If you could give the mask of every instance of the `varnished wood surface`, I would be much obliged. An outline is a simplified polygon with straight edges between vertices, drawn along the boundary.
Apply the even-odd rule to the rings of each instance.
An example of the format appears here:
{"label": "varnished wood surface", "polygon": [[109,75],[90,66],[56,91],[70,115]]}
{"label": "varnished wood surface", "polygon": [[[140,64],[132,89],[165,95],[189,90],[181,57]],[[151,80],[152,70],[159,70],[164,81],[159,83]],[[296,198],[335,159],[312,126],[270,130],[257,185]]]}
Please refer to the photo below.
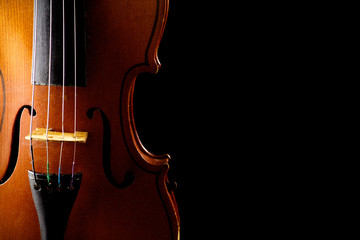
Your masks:
{"label": "varnished wood surface", "polygon": [[[115,239],[174,240],[179,238],[179,217],[174,196],[166,187],[169,155],[157,156],[146,151],[137,135],[133,115],[132,97],[136,76],[143,72],[156,73],[160,65],[157,55],[157,51],[166,22],[168,6],[167,0],[129,0],[125,1],[109,0],[100,1],[86,0],[86,65],[87,87],[78,88],[77,130],[89,132],[88,143],[77,145],[77,156],[75,171],[84,173],[82,184],[68,223],[65,239]],[[0,239],[40,239],[39,226],[31,195],[27,171],[31,169],[29,149],[29,141],[24,139],[29,133],[30,116],[26,106],[31,105],[31,73],[32,51],[33,9],[33,0],[16,0],[10,1],[0,0],[0,69],[4,81],[0,81],[0,123],[2,123],[0,135],[0,179],[8,181],[0,183]],[[123,189],[116,188],[109,180],[104,171],[103,156],[103,122],[100,111],[95,111],[91,119],[88,115],[89,109],[100,109],[108,118],[111,132],[110,159],[108,171],[117,183],[121,183],[128,170],[134,174],[135,180],[133,184]],[[36,86],[35,91],[35,106],[34,129],[46,126],[47,86]],[[61,87],[51,87],[50,127],[56,131],[61,131]],[[65,94],[66,117],[65,128],[67,132],[73,131],[73,117],[74,89],[67,86]],[[41,142],[34,142],[36,172],[46,172],[45,144]],[[50,172],[57,173],[60,144],[50,142]],[[73,145],[65,143],[62,168],[64,173],[71,173]],[[20,123],[18,151],[14,151],[15,129],[16,115]],[[9,174],[10,166],[15,166],[14,171]]]}

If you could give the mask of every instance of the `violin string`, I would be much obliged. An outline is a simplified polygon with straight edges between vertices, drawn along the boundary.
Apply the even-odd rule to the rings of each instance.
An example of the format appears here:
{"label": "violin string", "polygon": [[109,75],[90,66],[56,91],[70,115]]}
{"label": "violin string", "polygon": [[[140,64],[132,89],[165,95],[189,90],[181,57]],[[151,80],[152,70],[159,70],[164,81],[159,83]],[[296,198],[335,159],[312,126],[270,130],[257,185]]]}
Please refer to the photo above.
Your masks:
{"label": "violin string", "polygon": [[52,10],[53,12],[52,5],[52,0],[50,0],[50,18],[49,43],[49,66],[48,85],[48,89],[47,116],[46,135],[46,150],[47,162],[46,166],[47,170],[47,180],[49,185],[50,183],[49,164],[49,155],[48,136],[49,127],[50,111],[50,101],[51,77],[51,66],[52,60],[51,62],[52,52]]}
{"label": "violin string", "polygon": [[[74,7],[73,5],[74,11],[74,23],[73,21],[74,27],[74,137],[76,140],[76,134],[77,114],[77,46],[76,25],[76,0],[74,0]],[[76,141],[74,141],[74,150],[72,168],[72,173],[70,186],[73,187],[74,169],[76,157]]]}
{"label": "violin string", "polygon": [[74,142],[74,148],[73,157],[72,172],[71,178],[70,187],[73,188],[74,172],[75,163],[76,149],[76,142]]}
{"label": "violin string", "polygon": [[[62,96],[62,137],[64,140],[64,116],[65,108],[64,110],[65,103],[64,105],[65,91],[65,0],[63,0],[62,3],[62,12],[63,20],[62,18],[63,29],[62,27],[63,35],[63,59],[63,69]],[[61,182],[61,165],[62,159],[63,147],[64,141],[61,141],[60,154],[59,162],[58,177],[58,185],[60,188]]]}
{"label": "violin string", "polygon": [[36,176],[35,167],[34,157],[32,139],[33,118],[34,112],[34,104],[35,84],[35,79],[36,59],[36,52],[37,32],[37,6],[38,8],[37,0],[35,0],[34,15],[35,16],[34,23],[34,29],[33,54],[32,76],[32,81],[31,79],[32,87],[32,92],[31,109],[30,128],[30,147],[31,163],[34,176],[35,185],[38,185]]}
{"label": "violin string", "polygon": [[74,0],[74,86],[75,84],[74,89],[74,135],[76,138],[76,126],[77,120],[76,122],[77,112],[77,46],[76,23],[76,0]]}

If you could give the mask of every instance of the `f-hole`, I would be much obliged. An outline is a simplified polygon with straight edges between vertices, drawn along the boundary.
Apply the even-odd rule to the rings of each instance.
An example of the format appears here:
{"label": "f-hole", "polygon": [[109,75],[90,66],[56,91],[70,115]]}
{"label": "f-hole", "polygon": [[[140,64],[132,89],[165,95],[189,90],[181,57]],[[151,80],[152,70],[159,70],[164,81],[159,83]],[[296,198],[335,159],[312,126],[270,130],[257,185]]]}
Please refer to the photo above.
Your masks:
{"label": "f-hole", "polygon": [[110,142],[111,144],[111,130],[109,121],[106,115],[101,109],[97,108],[92,108],[88,110],[87,115],[89,119],[92,119],[95,111],[99,112],[101,116],[103,125],[103,142],[102,157],[104,172],[109,182],[114,186],[118,188],[125,188],[131,185],[134,181],[135,177],[133,173],[129,171],[125,174],[123,182],[119,183],[117,183],[113,176],[110,163],[111,157],[110,151],[111,149]]}
{"label": "f-hole", "polygon": [[[19,109],[16,115],[15,121],[14,122],[12,134],[11,149],[8,166],[4,176],[0,181],[0,185],[4,183],[10,178],[14,171],[17,163],[20,143],[19,144],[20,132],[20,124],[23,111],[26,109],[28,110],[30,115],[31,115],[31,106],[25,105]],[[34,108],[33,116],[37,115],[36,114],[36,112]]]}
{"label": "f-hole", "polygon": [[[0,134],[1,132],[4,121],[5,113],[6,99],[5,82],[2,73],[0,69],[0,82],[2,87],[0,89],[0,93],[2,93],[2,100],[0,98]],[[1,102],[1,100],[2,101],[2,105]]]}

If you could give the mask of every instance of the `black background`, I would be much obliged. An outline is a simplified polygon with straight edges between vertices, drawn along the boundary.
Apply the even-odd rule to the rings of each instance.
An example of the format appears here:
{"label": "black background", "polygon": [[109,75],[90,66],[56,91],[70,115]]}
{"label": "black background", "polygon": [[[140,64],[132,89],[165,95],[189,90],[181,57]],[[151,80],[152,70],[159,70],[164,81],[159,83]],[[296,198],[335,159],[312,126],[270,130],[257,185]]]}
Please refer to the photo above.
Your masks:
{"label": "black background", "polygon": [[178,187],[175,191],[175,195],[180,212],[181,224],[181,239],[191,239],[190,234],[191,231],[187,219],[192,218],[188,215],[190,210],[185,207],[187,201],[185,195],[189,196],[190,192],[188,185],[190,180],[189,169],[195,160],[195,158],[191,153],[193,149],[192,144],[194,135],[189,128],[195,123],[191,105],[193,101],[193,95],[194,91],[191,86],[196,84],[197,79],[193,76],[195,72],[193,67],[189,66],[189,62],[192,62],[194,56],[188,47],[192,38],[191,33],[192,30],[188,28],[189,24],[188,6],[183,2],[176,0],[171,0],[168,19],[165,31],[158,52],[161,68],[157,74],[151,74],[145,73],[138,76],[135,86],[134,99],[134,108],[135,122],[140,139],[147,150],[155,154],[169,154],[171,157],[169,174],[169,179],[176,182]]}
{"label": "black background", "polygon": [[330,235],[337,233],[334,224],[337,220],[329,210],[334,204],[332,188],[337,185],[327,183],[334,159],[341,159],[331,128],[339,124],[333,111],[346,105],[339,105],[341,89],[338,84],[344,79],[343,65],[337,61],[344,58],[336,46],[346,49],[346,44],[339,45],[339,39],[344,34],[343,25],[338,24],[339,20],[348,18],[342,18],[331,5],[313,4],[293,4],[262,2],[247,3],[227,2],[204,2],[184,0],[170,0],[169,18],[159,50],[159,56],[162,66],[157,75],[142,74],[137,80],[134,100],[135,118],[140,138],[147,149],[156,154],[170,153],[171,159],[169,176],[179,184],[176,192],[181,218],[181,239],[204,239],[211,236],[218,239],[232,239],[234,235],[246,240],[249,233],[254,237],[273,236],[282,239],[290,239],[296,236],[308,236],[314,230],[320,235],[326,233]]}
{"label": "black background", "polygon": [[[243,184],[233,188],[229,186],[244,177],[238,172],[234,172],[242,162],[238,154],[231,156],[233,152],[244,149],[243,142],[244,136],[239,135],[237,128],[243,120],[236,119],[239,114],[243,117],[247,107],[242,98],[244,93],[249,90],[241,77],[245,68],[241,65],[243,61],[233,43],[239,44],[238,40],[239,30],[243,31],[244,25],[235,26],[233,30],[229,32],[228,17],[232,18],[238,15],[228,15],[224,8],[232,7],[225,3],[205,2],[185,0],[170,0],[169,15],[165,31],[158,51],[161,64],[158,74],[142,74],[136,79],[134,98],[134,111],[136,127],[140,138],[146,149],[155,154],[167,154],[171,155],[169,178],[179,184],[175,192],[180,214],[181,240],[214,238],[227,239],[231,237],[230,229],[237,230],[229,225],[224,229],[221,225],[229,221],[229,215],[237,219],[233,224],[237,224],[238,216],[234,215],[239,205],[238,200],[239,192],[238,187],[243,188]],[[228,207],[235,207],[229,212]],[[238,24],[229,19],[233,23]]]}
{"label": "black background", "polygon": [[235,127],[241,124],[235,117],[244,112],[246,107],[242,100],[238,97],[248,90],[243,88],[245,81],[239,81],[239,75],[245,69],[239,63],[241,55],[232,46],[234,42],[238,44],[238,35],[243,26],[235,26],[233,31],[229,31],[228,19],[238,15],[227,15],[224,7],[231,9],[230,4],[222,3],[182,0],[170,0],[168,22],[159,49],[159,59],[162,65],[157,75],[143,74],[138,77],[135,84],[134,103],[135,122],[139,136],[146,149],[155,154],[170,154],[171,158],[169,175],[170,179],[179,183],[175,193],[180,213],[181,235],[181,240],[194,239],[203,239],[215,237],[215,233],[220,233],[221,239],[226,239],[227,230],[223,230],[217,223],[225,223],[230,214],[235,217],[235,208],[230,212],[224,209],[230,206],[238,206],[237,199],[238,188],[228,188],[240,174],[229,172],[237,169],[237,165],[241,160],[236,154],[230,158],[226,157],[244,147],[239,144],[239,135],[237,129],[231,127],[235,121]]}

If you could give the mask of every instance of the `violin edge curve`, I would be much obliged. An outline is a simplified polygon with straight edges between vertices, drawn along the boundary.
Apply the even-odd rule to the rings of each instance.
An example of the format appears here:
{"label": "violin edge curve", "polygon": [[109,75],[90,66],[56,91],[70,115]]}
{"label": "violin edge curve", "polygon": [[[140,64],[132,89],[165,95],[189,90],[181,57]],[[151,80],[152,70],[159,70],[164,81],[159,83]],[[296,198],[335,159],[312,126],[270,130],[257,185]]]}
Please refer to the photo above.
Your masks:
{"label": "violin edge curve", "polygon": [[159,69],[162,67],[158,55],[158,51],[160,44],[166,25],[169,7],[169,0],[157,0],[157,10],[153,28],[146,51],[146,57],[144,63],[135,65],[128,70],[124,77],[121,96],[121,105],[122,124],[123,132],[127,148],[130,154],[136,161],[139,164],[148,171],[155,172],[163,171],[163,167],[167,165],[171,159],[170,154],[155,155],[147,150],[142,143],[136,129],[133,108],[133,100],[135,84],[137,76],[142,73],[146,73],[157,74]]}

